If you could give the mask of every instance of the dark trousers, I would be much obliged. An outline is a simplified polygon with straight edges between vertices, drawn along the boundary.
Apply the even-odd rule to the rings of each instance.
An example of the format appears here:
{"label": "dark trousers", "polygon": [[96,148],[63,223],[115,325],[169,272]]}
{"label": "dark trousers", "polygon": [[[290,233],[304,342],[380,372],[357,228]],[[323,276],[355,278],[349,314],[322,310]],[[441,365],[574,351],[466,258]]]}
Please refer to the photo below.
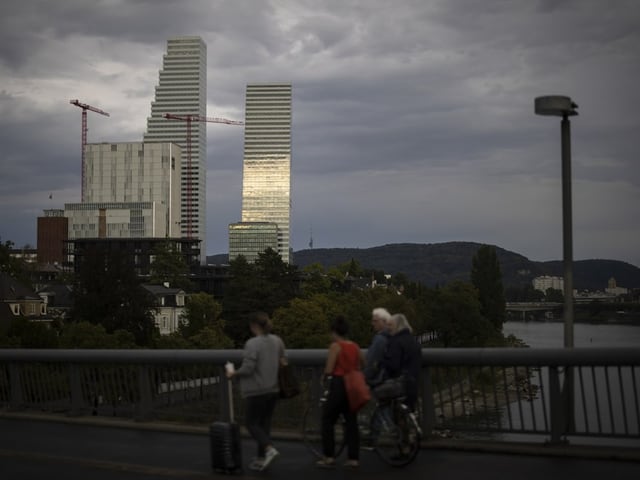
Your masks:
{"label": "dark trousers", "polygon": [[265,455],[265,447],[271,443],[270,433],[271,429],[271,422],[276,403],[278,397],[278,393],[268,393],[268,394],[246,397],[245,402],[245,412],[246,426],[249,432],[257,444],[257,456],[262,459]]}
{"label": "dark trousers", "polygon": [[350,411],[343,378],[340,376],[334,376],[331,380],[328,396],[322,411],[322,432],[323,452],[326,457],[335,457],[335,436],[334,427],[340,414],[342,414],[346,423],[346,438],[348,453],[348,458],[352,460],[358,460],[359,456],[359,433],[357,421],[357,414]]}

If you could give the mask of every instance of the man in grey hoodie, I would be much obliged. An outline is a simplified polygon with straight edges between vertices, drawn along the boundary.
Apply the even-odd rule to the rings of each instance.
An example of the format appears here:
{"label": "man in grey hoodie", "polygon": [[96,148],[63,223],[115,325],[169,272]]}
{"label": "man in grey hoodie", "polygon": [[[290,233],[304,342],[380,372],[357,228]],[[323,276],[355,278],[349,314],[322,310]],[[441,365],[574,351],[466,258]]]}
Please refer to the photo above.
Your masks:
{"label": "man in grey hoodie", "polygon": [[285,347],[281,338],[276,335],[270,333],[271,325],[268,315],[262,312],[258,312],[253,314],[250,320],[250,328],[254,336],[245,343],[242,363],[238,370],[227,372],[228,378],[238,377],[240,381],[240,390],[245,403],[246,427],[257,443],[257,456],[248,467],[252,470],[263,471],[280,454],[273,445],[270,436],[272,415],[279,395],[278,376],[278,369],[281,362],[285,362]]}

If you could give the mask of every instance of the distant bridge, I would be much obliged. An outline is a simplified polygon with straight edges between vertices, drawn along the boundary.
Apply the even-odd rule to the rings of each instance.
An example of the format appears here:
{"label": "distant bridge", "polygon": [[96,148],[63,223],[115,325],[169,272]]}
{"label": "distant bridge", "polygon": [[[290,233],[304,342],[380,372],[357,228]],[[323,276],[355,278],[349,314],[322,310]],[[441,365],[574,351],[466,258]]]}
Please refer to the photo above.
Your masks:
{"label": "distant bridge", "polygon": [[544,311],[557,310],[563,308],[563,303],[555,302],[506,302],[506,310],[509,311],[527,312],[534,311]]}
{"label": "distant bridge", "polygon": [[529,312],[545,312],[547,317],[553,317],[553,311],[562,310],[563,306],[563,303],[555,302],[506,302],[506,312],[520,312],[524,320]]}

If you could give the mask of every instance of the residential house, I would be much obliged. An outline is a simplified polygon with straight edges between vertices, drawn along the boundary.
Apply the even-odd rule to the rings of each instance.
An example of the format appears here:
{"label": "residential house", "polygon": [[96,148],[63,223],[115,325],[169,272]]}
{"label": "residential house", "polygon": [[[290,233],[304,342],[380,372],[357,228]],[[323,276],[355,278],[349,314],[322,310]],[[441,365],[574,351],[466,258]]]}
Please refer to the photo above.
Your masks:
{"label": "residential house", "polygon": [[143,285],[143,287],[155,297],[156,301],[155,322],[161,334],[165,335],[173,333],[177,331],[179,327],[181,318],[185,311],[185,291],[178,288],[172,288],[166,283],[162,285]]}
{"label": "residential house", "polygon": [[50,324],[51,319],[47,313],[47,306],[43,299],[30,288],[22,284],[5,272],[0,272],[0,333],[7,333],[12,320],[22,317],[32,321],[45,322]]}

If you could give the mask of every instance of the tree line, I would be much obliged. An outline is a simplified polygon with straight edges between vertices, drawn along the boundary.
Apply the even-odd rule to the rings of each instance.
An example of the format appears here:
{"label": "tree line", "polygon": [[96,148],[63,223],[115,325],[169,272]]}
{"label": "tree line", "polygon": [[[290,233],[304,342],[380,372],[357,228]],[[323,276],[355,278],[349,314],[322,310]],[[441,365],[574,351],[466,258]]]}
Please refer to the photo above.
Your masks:
{"label": "tree line", "polygon": [[[68,318],[50,328],[20,319],[14,321],[7,332],[0,337],[0,346],[40,348],[240,348],[249,336],[248,319],[251,312],[264,311],[271,316],[275,332],[284,338],[289,348],[325,348],[329,341],[329,322],[338,314],[344,315],[351,324],[350,338],[362,345],[368,345],[371,338],[371,310],[383,306],[393,313],[400,312],[406,315],[417,334],[429,334],[434,346],[453,347],[503,346],[502,325],[506,318],[505,296],[499,264],[494,247],[481,246],[473,257],[470,283],[459,281],[431,288],[408,280],[402,273],[388,277],[382,272],[364,268],[355,260],[329,268],[314,263],[303,269],[284,263],[274,250],[268,249],[252,264],[241,256],[230,262],[229,277],[222,298],[218,299],[204,292],[196,292],[188,279],[188,268],[179,254],[165,246],[156,251],[151,278],[143,279],[150,283],[167,282],[188,292],[184,316],[176,333],[161,336],[154,324],[154,299],[142,286],[142,282],[125,257],[113,252],[89,252],[73,279],[73,307]],[[357,281],[369,283],[367,288],[357,287]],[[385,285],[372,288],[373,281]]]}

